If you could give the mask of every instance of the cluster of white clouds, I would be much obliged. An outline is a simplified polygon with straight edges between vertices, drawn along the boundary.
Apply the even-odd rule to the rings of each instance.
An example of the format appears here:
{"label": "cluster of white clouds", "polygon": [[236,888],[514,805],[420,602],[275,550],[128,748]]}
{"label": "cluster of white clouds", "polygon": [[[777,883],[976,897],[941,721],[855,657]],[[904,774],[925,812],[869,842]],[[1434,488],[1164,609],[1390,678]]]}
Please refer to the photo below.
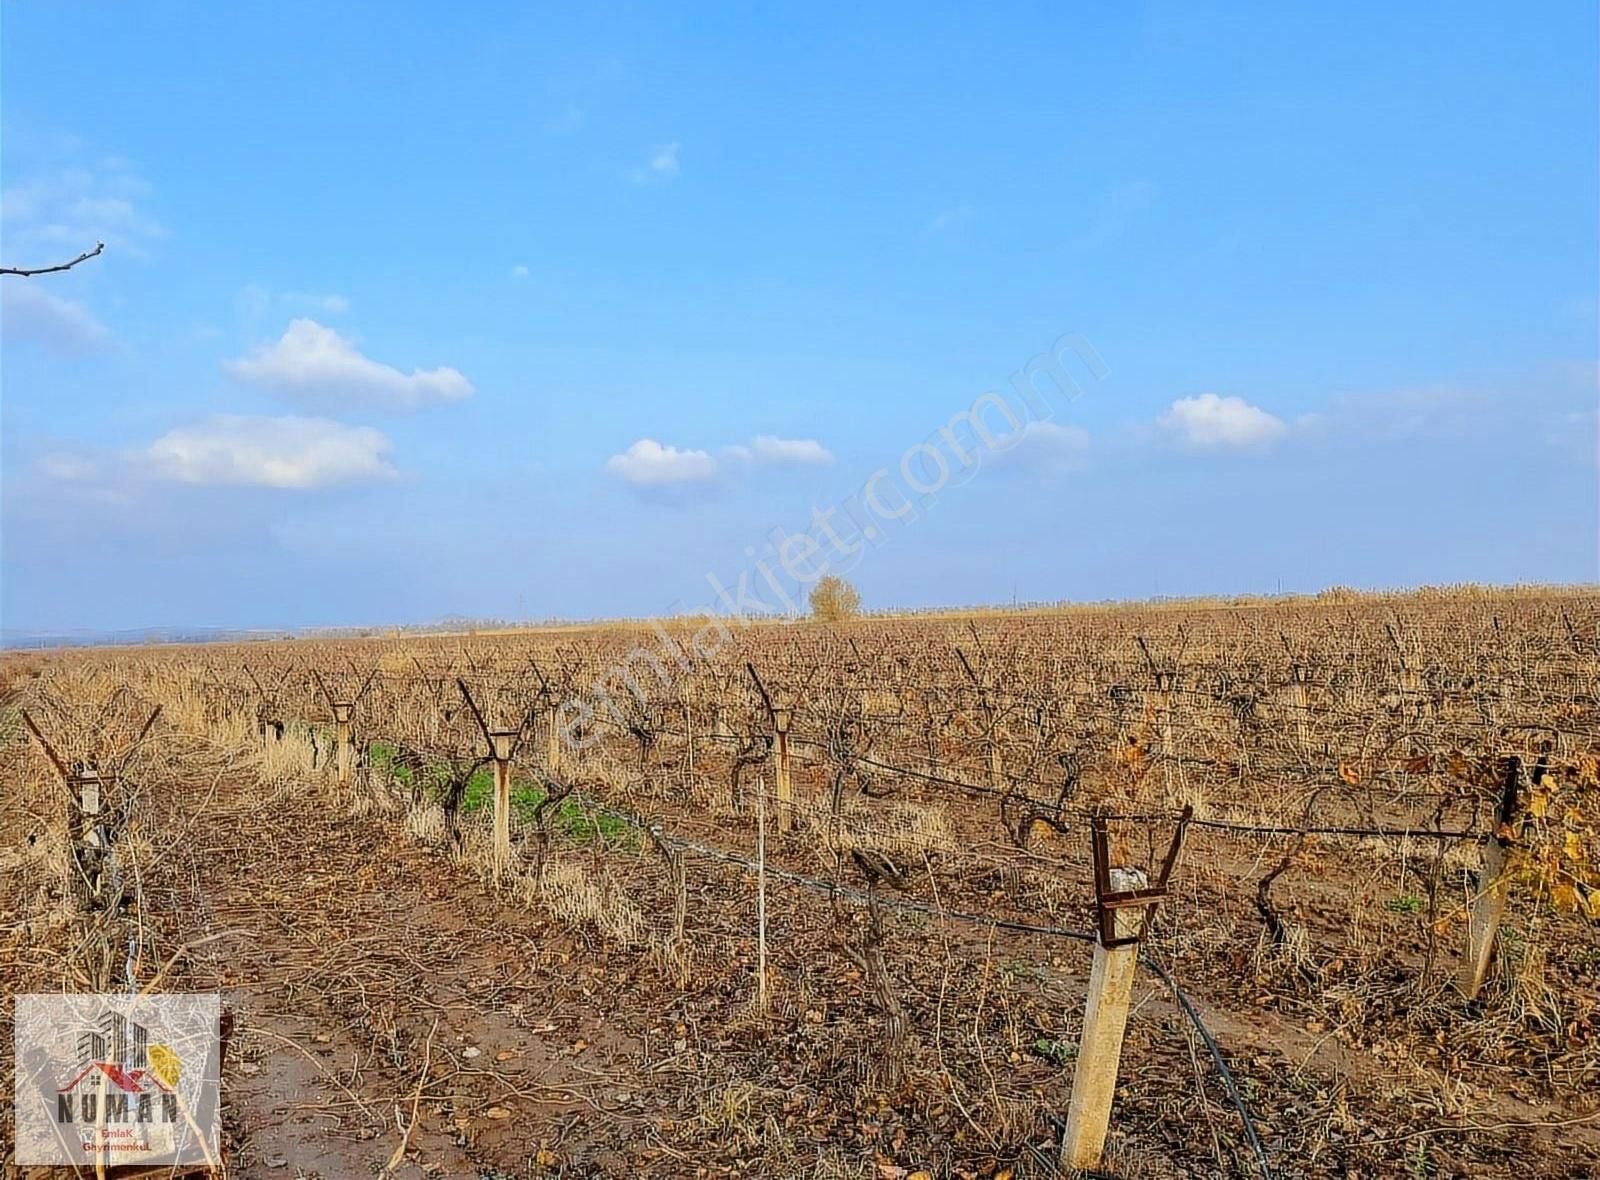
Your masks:
{"label": "cluster of white clouds", "polygon": [[223,363],[224,371],[236,379],[262,388],[293,403],[318,407],[353,407],[395,411],[413,411],[429,404],[455,402],[471,396],[474,388],[464,375],[450,366],[407,372],[367,357],[341,334],[308,318],[293,319],[279,341],[259,347],[247,357]]}
{"label": "cluster of white clouds", "polygon": [[[604,471],[632,488],[646,494],[675,489],[710,488],[755,467],[816,466],[831,464],[835,456],[818,440],[759,435],[745,443],[731,445],[716,451],[668,444],[651,437],[641,438],[605,461]],[[1207,393],[1176,399],[1155,420],[1154,438],[1171,446],[1192,451],[1261,451],[1289,436],[1293,428],[1282,419],[1240,397]],[[1075,424],[1030,420],[1015,439],[993,453],[989,460],[999,469],[1048,477],[1080,472],[1087,467],[1093,442],[1089,431]]]}
{"label": "cluster of white clouds", "polygon": [[1224,396],[1209,392],[1175,400],[1157,420],[1158,429],[1171,441],[1181,447],[1195,450],[1262,449],[1284,438],[1291,431],[1287,422],[1237,396]]}
{"label": "cluster of white clouds", "polygon": [[247,486],[302,490],[393,479],[398,474],[387,458],[391,443],[375,428],[347,425],[324,418],[287,416],[269,417],[218,415],[201,424],[173,429],[147,446],[142,457],[157,478],[194,485]]}
{"label": "cluster of white clouds", "polygon": [[[349,410],[400,413],[471,397],[474,388],[465,376],[450,366],[406,372],[366,356],[347,337],[309,318],[296,318],[277,341],[261,346],[245,357],[223,362],[224,373],[292,404],[323,411],[313,416],[219,415],[172,429],[146,446],[123,454],[110,464],[112,476],[124,482],[151,480],[198,486],[252,487],[305,491],[395,480],[391,439],[376,427],[345,423],[324,415]],[[40,461],[41,472],[56,480],[81,480],[98,468],[91,460],[54,453]],[[304,302],[316,300],[333,311],[349,306],[340,296],[273,296],[259,288],[246,294],[268,308],[283,298]]]}
{"label": "cluster of white clouds", "polygon": [[[350,303],[343,295],[313,291],[274,291],[252,282],[240,290],[236,308],[248,324],[267,316],[293,316],[281,337],[221,366],[226,374],[311,415],[218,415],[174,428],[145,446],[84,456],[52,451],[38,459],[37,470],[44,478],[63,483],[101,482],[127,489],[151,482],[306,490],[395,479],[390,440],[378,428],[335,420],[347,412],[400,413],[470,398],[473,385],[458,369],[446,366],[405,370],[366,356],[353,341],[309,316],[343,315]],[[70,296],[100,279],[104,267],[144,257],[169,233],[145,208],[151,187],[123,160],[107,158],[42,170],[0,192],[0,221],[9,265],[55,264],[104,241],[107,254],[72,274],[44,279],[7,279],[0,286],[0,334],[7,343],[27,340],[67,357],[104,349],[114,336],[84,300]]]}
{"label": "cluster of white clouds", "polygon": [[747,445],[733,445],[724,452],[732,461],[773,466],[806,466],[831,464],[835,457],[816,439],[786,439],[771,435],[758,435]]}
{"label": "cluster of white clouds", "polygon": [[[104,477],[109,469],[143,478],[200,486],[247,486],[300,491],[394,480],[391,441],[379,428],[338,420],[350,413],[408,413],[463,401],[475,393],[470,379],[452,366],[405,368],[371,357],[351,338],[311,317],[343,315],[351,305],[343,295],[310,291],[272,291],[254,282],[241,289],[238,306],[248,319],[293,315],[282,334],[221,365],[226,375],[292,406],[298,413],[281,416],[222,414],[174,428],[143,447],[123,452],[112,461],[52,452],[39,460],[39,471],[63,483]],[[0,202],[9,247],[83,249],[97,241],[136,258],[167,232],[138,207],[149,187],[124,163],[104,160],[98,168],[65,169],[6,188]],[[604,461],[604,471],[641,494],[724,486],[757,469],[822,467],[835,460],[820,440],[763,434],[716,450],[677,446],[644,436]],[[1263,451],[1284,440],[1310,420],[1291,423],[1239,396],[1207,392],[1175,399],[1142,432],[1145,437],[1188,451]],[[36,281],[7,281],[0,290],[0,326],[7,341],[29,339],[65,356],[102,348],[113,336],[86,303]],[[994,457],[1001,466],[1047,476],[1083,470],[1091,451],[1091,435],[1078,425],[1031,421],[1017,440]],[[680,143],[655,145],[631,176],[637,182],[671,181],[680,173]],[[936,219],[942,227],[971,214],[964,207]],[[517,263],[511,276],[526,279],[530,268]]]}
{"label": "cluster of white clouds", "polygon": [[215,415],[196,423],[175,428],[142,447],[97,456],[59,451],[42,454],[37,461],[38,473],[55,482],[81,484],[98,481],[116,489],[124,496],[139,485],[153,481],[201,486],[259,487],[299,491],[395,480],[398,474],[389,459],[391,443],[381,431],[370,427],[346,425],[323,417]]}
{"label": "cluster of white clouds", "polygon": [[609,458],[605,464],[605,470],[635,488],[654,488],[691,483],[704,483],[714,480],[718,473],[718,462],[708,451],[697,449],[681,449],[646,437],[633,443],[624,451]]}
{"label": "cluster of white clouds", "polygon": [[[146,446],[123,454],[113,465],[124,481],[144,479],[198,486],[254,487],[301,491],[386,482],[397,478],[390,438],[376,427],[341,422],[325,414],[353,410],[400,413],[471,397],[473,386],[457,369],[445,367],[407,372],[364,355],[351,341],[313,319],[296,318],[277,341],[261,346],[243,358],[222,362],[225,373],[292,404],[325,412],[309,416],[221,414],[170,430]],[[43,472],[57,479],[82,479],[86,462],[56,453],[40,464]],[[268,305],[277,301],[261,292]]]}
{"label": "cluster of white clouds", "polygon": [[607,472],[637,490],[652,491],[696,485],[708,485],[756,467],[796,467],[829,465],[835,460],[833,454],[816,439],[787,439],[772,435],[758,435],[748,442],[724,447],[717,455],[703,449],[681,448],[646,437],[635,441],[625,450],[610,457],[603,466]]}

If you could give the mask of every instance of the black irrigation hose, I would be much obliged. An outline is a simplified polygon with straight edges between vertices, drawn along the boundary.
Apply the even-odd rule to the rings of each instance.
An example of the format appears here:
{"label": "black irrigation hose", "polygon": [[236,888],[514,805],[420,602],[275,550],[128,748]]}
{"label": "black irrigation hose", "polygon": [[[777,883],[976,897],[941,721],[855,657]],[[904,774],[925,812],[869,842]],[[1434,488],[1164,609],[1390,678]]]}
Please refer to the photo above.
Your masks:
{"label": "black irrigation hose", "polygon": [[1140,955],[1140,961],[1157,975],[1168,987],[1206,1046],[1229,1098],[1240,1117],[1244,1130],[1263,1180],[1272,1180],[1273,1172],[1245,1102],[1214,1038],[1204,1024],[1189,998],[1171,975],[1158,961],[1147,955]]}

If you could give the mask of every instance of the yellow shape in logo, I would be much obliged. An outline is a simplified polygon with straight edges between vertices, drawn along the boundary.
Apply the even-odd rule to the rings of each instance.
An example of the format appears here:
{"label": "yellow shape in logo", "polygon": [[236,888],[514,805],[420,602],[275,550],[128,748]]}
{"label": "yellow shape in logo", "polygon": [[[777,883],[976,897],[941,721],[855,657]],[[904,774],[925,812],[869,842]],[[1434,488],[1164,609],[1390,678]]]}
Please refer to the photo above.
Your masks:
{"label": "yellow shape in logo", "polygon": [[153,1044],[148,1047],[148,1057],[151,1069],[158,1080],[169,1089],[176,1088],[181,1075],[181,1065],[177,1053],[164,1044]]}

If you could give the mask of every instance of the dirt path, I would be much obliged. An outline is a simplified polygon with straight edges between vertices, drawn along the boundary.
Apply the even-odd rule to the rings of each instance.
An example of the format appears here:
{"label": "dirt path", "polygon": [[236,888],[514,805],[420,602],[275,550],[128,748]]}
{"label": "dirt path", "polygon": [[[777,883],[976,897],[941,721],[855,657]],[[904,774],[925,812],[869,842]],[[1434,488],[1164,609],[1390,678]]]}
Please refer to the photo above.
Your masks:
{"label": "dirt path", "polygon": [[198,952],[193,986],[219,989],[236,1015],[224,1091],[234,1173],[243,1176],[366,1177],[390,1167],[397,1178],[426,1174],[400,1147],[445,1176],[492,1174],[499,1162],[539,1158],[583,1161],[598,1168],[622,1167],[635,1083],[628,1079],[637,1045],[610,1021],[601,987],[575,988],[581,1005],[560,994],[574,956],[570,941],[524,908],[506,912],[478,880],[413,843],[392,816],[365,822],[314,809],[286,823],[282,812],[219,801],[218,822],[197,834],[188,858],[195,894],[205,899],[204,932],[242,931]]}

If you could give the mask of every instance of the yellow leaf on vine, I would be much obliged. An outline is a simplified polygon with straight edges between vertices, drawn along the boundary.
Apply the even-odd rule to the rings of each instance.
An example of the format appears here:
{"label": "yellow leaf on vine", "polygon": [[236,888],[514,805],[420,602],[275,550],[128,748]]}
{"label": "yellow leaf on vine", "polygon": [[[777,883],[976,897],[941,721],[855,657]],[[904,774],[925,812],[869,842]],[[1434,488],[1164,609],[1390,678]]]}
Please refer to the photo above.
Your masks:
{"label": "yellow leaf on vine", "polygon": [[1360,784],[1362,780],[1359,771],[1348,763],[1340,762],[1338,771],[1340,778],[1349,785],[1355,786]]}
{"label": "yellow leaf on vine", "polygon": [[1578,906],[1578,897],[1576,889],[1572,885],[1565,883],[1559,883],[1551,887],[1551,902],[1556,909],[1566,912],[1576,910]]}
{"label": "yellow leaf on vine", "polygon": [[1550,798],[1550,794],[1547,790],[1539,789],[1532,792],[1529,801],[1529,811],[1536,818],[1544,818],[1547,812]]}

